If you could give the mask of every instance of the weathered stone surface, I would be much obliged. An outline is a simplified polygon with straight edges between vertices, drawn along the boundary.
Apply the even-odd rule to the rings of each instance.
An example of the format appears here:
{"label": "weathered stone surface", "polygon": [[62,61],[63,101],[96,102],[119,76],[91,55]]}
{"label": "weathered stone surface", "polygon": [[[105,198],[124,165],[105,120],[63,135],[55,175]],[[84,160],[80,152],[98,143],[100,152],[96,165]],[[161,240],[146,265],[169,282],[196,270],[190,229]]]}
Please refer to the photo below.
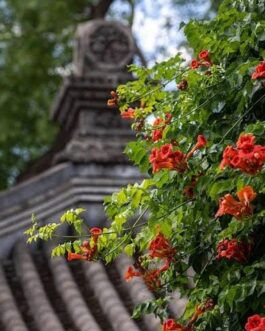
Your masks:
{"label": "weathered stone surface", "polygon": [[[111,109],[107,107],[107,100],[109,97],[109,92],[115,88],[109,85],[98,85],[97,88],[91,85],[88,79],[84,80],[73,77],[67,80],[58,98],[51,117],[61,125],[61,132],[64,132],[69,138],[65,143],[62,149],[54,154],[52,162],[53,164],[70,160],[76,163],[100,162],[105,163],[111,162],[116,164],[121,163],[128,163],[128,159],[123,153],[126,143],[133,138],[129,123],[121,119],[119,112],[115,109]],[[128,75],[126,80],[132,79]]]}
{"label": "weathered stone surface", "polygon": [[101,20],[93,20],[95,21],[84,23],[79,25],[77,30],[76,37],[75,58],[74,62],[76,75],[87,76],[92,70],[96,70],[98,69],[106,72],[111,71],[119,71],[124,70],[126,66],[131,62],[135,52],[134,42],[129,28],[118,22]]}

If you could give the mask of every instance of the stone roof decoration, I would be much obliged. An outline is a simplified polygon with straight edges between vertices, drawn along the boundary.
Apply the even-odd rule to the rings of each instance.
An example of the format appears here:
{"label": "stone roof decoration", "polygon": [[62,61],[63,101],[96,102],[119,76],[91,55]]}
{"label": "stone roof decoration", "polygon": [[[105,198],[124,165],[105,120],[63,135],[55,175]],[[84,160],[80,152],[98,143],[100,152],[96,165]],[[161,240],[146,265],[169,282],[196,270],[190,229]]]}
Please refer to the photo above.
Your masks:
{"label": "stone roof decoration", "polygon": [[76,34],[76,44],[74,52],[74,67],[73,74],[65,81],[51,114],[52,118],[59,123],[64,131],[72,131],[72,138],[66,143],[65,148],[54,156],[54,163],[70,160],[81,163],[94,162],[105,163],[128,162],[122,152],[126,143],[131,137],[131,132],[128,124],[121,120],[119,114],[106,106],[106,101],[111,90],[119,84],[132,79],[132,75],[127,72],[126,66],[131,63],[135,52],[134,41],[129,28],[117,22],[110,22],[103,20],[97,20],[86,23],[80,24]]}
{"label": "stone roof decoration", "polygon": [[[26,247],[23,231],[31,225],[31,214],[35,213],[42,224],[57,218],[67,209],[81,207],[86,209],[85,219],[88,226],[105,226],[106,220],[102,205],[104,197],[114,192],[122,186],[141,180],[141,176],[122,153],[125,145],[132,137],[129,124],[122,121],[118,111],[106,107],[109,92],[133,77],[126,70],[126,65],[131,63],[135,52],[133,39],[129,29],[120,23],[95,20],[78,26],[73,73],[65,79],[51,112],[51,118],[60,125],[60,131],[50,151],[34,162],[20,178],[19,183],[7,191],[0,193],[0,275],[0,331],[7,331],[157,331],[160,322],[151,314],[139,322],[131,319],[133,305],[152,299],[153,295],[139,278],[127,284],[123,278],[124,270],[134,262],[126,256],[122,256],[111,266],[106,267],[99,263],[69,263],[63,258],[50,259],[50,247]],[[181,305],[176,314],[183,308]]]}
{"label": "stone roof decoration", "polygon": [[129,28],[118,22],[111,22],[103,20],[94,20],[94,21],[81,24],[78,27],[76,35],[76,45],[74,57],[75,73],[80,76],[87,76],[93,71],[109,72],[126,71],[126,66],[131,63],[135,54],[135,46],[133,38]]}

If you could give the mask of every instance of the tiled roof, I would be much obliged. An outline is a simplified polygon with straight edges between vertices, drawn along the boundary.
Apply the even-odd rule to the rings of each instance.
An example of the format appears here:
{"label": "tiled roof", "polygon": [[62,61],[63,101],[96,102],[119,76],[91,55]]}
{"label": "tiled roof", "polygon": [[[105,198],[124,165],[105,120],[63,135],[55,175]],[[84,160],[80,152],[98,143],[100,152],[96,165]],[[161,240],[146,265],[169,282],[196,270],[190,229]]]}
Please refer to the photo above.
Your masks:
{"label": "tiled roof", "polygon": [[47,256],[47,248],[31,252],[24,242],[19,242],[14,249],[12,259],[3,261],[0,270],[0,331],[156,331],[159,327],[159,322],[153,315],[149,315],[138,321],[131,318],[132,309],[135,304],[152,299],[152,294],[139,277],[128,284],[123,279],[124,271],[133,261],[126,256],[120,256],[116,262],[106,267],[100,262],[82,262],[76,261],[69,263],[63,258],[51,258]]}

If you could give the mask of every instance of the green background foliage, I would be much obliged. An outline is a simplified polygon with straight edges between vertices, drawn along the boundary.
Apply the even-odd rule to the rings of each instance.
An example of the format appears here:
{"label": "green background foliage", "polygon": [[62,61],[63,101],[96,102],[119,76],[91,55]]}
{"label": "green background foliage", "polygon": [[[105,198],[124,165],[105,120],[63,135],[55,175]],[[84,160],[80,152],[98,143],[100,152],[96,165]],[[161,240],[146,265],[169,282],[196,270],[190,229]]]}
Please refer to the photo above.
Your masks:
{"label": "green background foliage", "polygon": [[67,70],[67,65],[71,62],[73,45],[72,43],[74,30],[77,23],[86,19],[83,11],[90,2],[86,0],[62,1],[42,1],[36,0],[27,1],[5,0],[0,7],[0,38],[1,42],[0,65],[1,78],[0,85],[0,107],[1,111],[0,130],[0,188],[4,187],[18,175],[28,161],[35,158],[45,151],[50,144],[56,131],[49,121],[49,108],[61,82],[61,70]]}

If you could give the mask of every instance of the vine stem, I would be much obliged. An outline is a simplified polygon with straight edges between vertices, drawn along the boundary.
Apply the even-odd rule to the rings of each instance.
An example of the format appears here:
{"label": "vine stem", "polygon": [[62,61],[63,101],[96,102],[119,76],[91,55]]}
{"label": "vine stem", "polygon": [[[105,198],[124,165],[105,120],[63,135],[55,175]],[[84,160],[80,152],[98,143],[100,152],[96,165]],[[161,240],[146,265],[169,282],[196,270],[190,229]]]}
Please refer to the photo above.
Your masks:
{"label": "vine stem", "polygon": [[[111,251],[104,255],[105,257],[111,254],[119,248],[128,238],[131,234],[133,229],[138,226],[138,224],[139,222],[148,210],[148,207],[146,207],[142,213],[137,219],[134,224],[133,227],[130,228],[131,230],[118,245],[111,250]],[[165,217],[169,216],[171,213],[187,203],[192,201],[193,200],[188,200],[176,206],[175,208],[171,209],[169,213],[162,215],[159,217],[154,220],[158,220]]]}
{"label": "vine stem", "polygon": [[[195,108],[193,109],[189,112],[183,115],[187,116],[198,110],[205,105],[211,100],[217,96],[219,94],[217,93],[216,93],[209,98],[203,102]],[[224,81],[224,78],[222,81],[216,84],[214,84],[207,87],[210,88],[215,86],[218,86],[220,83]],[[165,126],[162,124],[155,126],[155,129],[163,128]],[[170,125],[175,122],[179,121],[179,119],[177,118],[173,120],[167,125]],[[151,131],[154,129],[151,127],[148,129]]]}
{"label": "vine stem", "polygon": [[135,222],[129,233],[125,235],[124,239],[116,246],[106,254],[103,256],[105,257],[111,254],[116,251],[119,247],[123,245],[123,244],[128,238],[132,233],[133,228],[135,227],[146,213],[148,211],[148,207],[147,206],[144,210],[139,216]]}
{"label": "vine stem", "polygon": [[68,239],[67,238],[71,239],[86,238],[90,237],[92,235],[78,235],[80,236],[72,235],[60,235],[54,234],[53,237],[60,238],[64,238]]}
{"label": "vine stem", "polygon": [[221,140],[220,140],[219,144],[221,144],[227,136],[241,121],[253,108],[254,106],[265,98],[265,95],[264,95],[261,97],[244,113],[243,114],[225,134]]}
{"label": "vine stem", "polygon": [[175,80],[184,74],[189,70],[187,68],[186,70],[182,70],[184,71],[180,73],[175,76],[170,80],[165,81],[165,83],[160,83],[162,84],[158,86],[152,90],[145,93],[144,93],[136,98],[128,102],[133,103],[139,101],[143,98],[161,89],[162,88],[166,87],[167,85]]}
{"label": "vine stem", "polygon": [[[130,231],[130,232],[134,229],[140,227],[147,224],[145,223],[138,224],[147,211],[148,209],[148,207],[146,207],[142,214],[139,216],[135,222],[132,227],[124,228],[123,231]],[[84,235],[60,235],[54,234],[53,237],[60,238],[72,239],[87,238],[91,237],[91,235],[90,234]],[[163,215],[157,218],[156,220],[169,216],[172,212],[189,202],[194,201],[192,200],[188,200],[178,205],[169,211],[169,213]],[[108,232],[107,232],[99,234],[99,236],[108,235],[118,233],[117,231],[110,231]]]}
{"label": "vine stem", "polygon": [[156,220],[161,220],[159,219],[164,218],[168,216],[174,211],[186,204],[193,201],[192,199],[188,200],[187,200],[181,203],[175,207],[171,209],[168,213],[161,216],[155,219]]}
{"label": "vine stem", "polygon": [[202,270],[200,274],[199,273],[199,277],[196,282],[195,287],[197,287],[199,280],[200,282],[201,277],[205,271],[208,266],[211,262],[212,261],[215,254],[215,252],[213,252],[210,258],[205,265]]}
{"label": "vine stem", "polygon": [[[91,234],[77,235],[58,235],[54,234],[53,237],[62,238],[76,239],[81,238],[90,238],[91,236]],[[131,226],[133,227],[124,228],[123,231],[127,231],[135,228],[140,227],[146,224],[147,223],[141,223],[143,224],[138,224]],[[98,235],[100,236],[114,234],[119,232],[116,231],[111,231],[107,232],[104,232]]]}

